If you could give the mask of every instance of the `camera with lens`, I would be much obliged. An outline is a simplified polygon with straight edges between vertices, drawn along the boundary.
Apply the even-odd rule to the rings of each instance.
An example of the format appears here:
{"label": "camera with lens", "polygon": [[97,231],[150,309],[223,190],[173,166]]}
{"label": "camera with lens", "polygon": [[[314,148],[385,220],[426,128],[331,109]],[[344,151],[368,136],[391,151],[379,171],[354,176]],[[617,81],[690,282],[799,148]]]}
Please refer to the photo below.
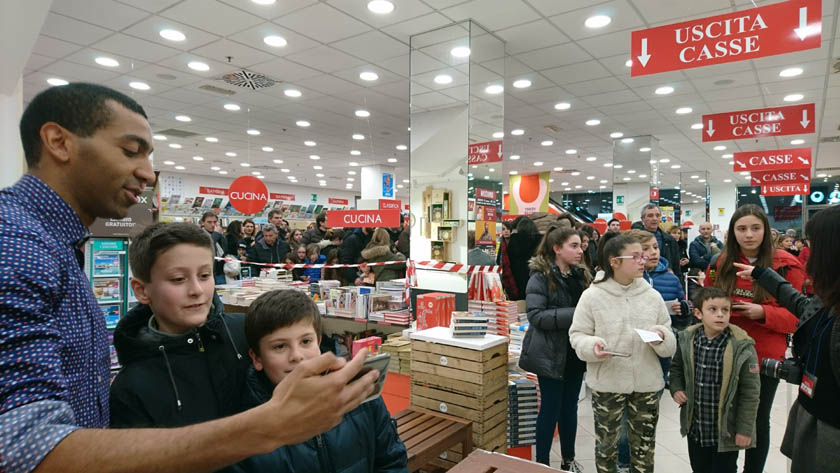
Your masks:
{"label": "camera with lens", "polygon": [[777,360],[769,358],[762,359],[760,367],[760,374],[770,377],[780,379],[792,384],[799,385],[802,379],[803,369],[800,358],[793,358],[782,360]]}

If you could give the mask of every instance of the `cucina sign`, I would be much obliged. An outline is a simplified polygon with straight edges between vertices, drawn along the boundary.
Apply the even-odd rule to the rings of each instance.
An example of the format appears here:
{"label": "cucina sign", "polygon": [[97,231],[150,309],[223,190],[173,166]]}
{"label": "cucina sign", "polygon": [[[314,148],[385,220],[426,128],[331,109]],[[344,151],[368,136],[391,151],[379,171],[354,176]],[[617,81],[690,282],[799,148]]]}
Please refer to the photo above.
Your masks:
{"label": "cucina sign", "polygon": [[267,200],[266,193],[244,192],[240,192],[236,191],[229,194],[231,199],[256,200]]}
{"label": "cucina sign", "polygon": [[378,210],[332,210],[327,212],[327,227],[383,227],[392,228],[400,226],[400,217],[399,208],[394,209]]}
{"label": "cucina sign", "polygon": [[241,176],[234,181],[228,190],[228,194],[231,204],[235,209],[244,214],[254,214],[263,210],[268,202],[268,191],[264,183],[258,178],[251,176]]}

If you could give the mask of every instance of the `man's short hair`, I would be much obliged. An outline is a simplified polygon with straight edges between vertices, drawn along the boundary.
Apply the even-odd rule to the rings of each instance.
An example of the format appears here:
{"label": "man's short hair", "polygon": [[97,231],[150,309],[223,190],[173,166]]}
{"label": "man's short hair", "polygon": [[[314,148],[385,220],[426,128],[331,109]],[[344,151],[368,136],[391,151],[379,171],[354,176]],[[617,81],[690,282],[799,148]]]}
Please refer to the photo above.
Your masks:
{"label": "man's short hair", "polygon": [[218,216],[212,211],[205,211],[202,215],[200,221],[203,222],[208,218],[211,217],[219,219],[218,218]]}
{"label": "man's short hair", "polygon": [[325,239],[329,240],[338,239],[343,240],[344,236],[344,231],[341,229],[331,229],[326,233],[325,238]]}
{"label": "man's short hair", "polygon": [[145,228],[141,233],[132,238],[131,247],[129,254],[129,263],[134,276],[145,282],[149,282],[151,278],[151,269],[160,255],[164,252],[180,244],[187,244],[206,248],[213,254],[213,243],[209,234],[195,225],[187,223],[157,223]]}
{"label": "man's short hair", "polygon": [[273,232],[278,233],[278,228],[274,225],[269,223],[263,225],[262,230],[263,233],[269,232]]}
{"label": "man's short hair", "polygon": [[272,219],[275,214],[281,214],[281,211],[278,209],[273,209],[268,212],[268,216],[267,217],[269,221]]}
{"label": "man's short hair", "polygon": [[627,231],[621,232],[621,234],[632,238],[637,242],[641,244],[655,238],[654,234],[646,230],[636,229],[632,229]]}
{"label": "man's short hair", "polygon": [[650,204],[645,205],[642,210],[641,213],[641,218],[644,218],[645,214],[646,214],[647,210],[654,208],[658,210],[660,210],[658,205],[652,203],[648,203]]}
{"label": "man's short hair", "polygon": [[36,168],[39,163],[42,146],[40,131],[44,124],[53,122],[81,137],[90,137],[100,129],[107,127],[113,118],[113,111],[106,102],[111,100],[144,117],[148,118],[143,108],[133,99],[115,90],[99,85],[87,83],[72,83],[67,85],[48,88],[34,97],[23,112],[19,126],[20,134],[27,165],[31,168]]}
{"label": "man's short hair", "polygon": [[621,223],[620,222],[618,219],[614,218],[613,218],[608,221],[608,226],[612,224],[613,222],[617,222]]}
{"label": "man's short hair", "polygon": [[731,301],[731,299],[727,294],[727,293],[720,288],[715,286],[710,286],[708,287],[703,287],[697,290],[694,295],[692,301],[695,308],[702,311],[703,303],[708,300],[718,298],[725,299]]}
{"label": "man's short hair", "polygon": [[326,220],[326,212],[322,212],[318,214],[316,218],[316,223],[320,225],[320,224],[325,222]]}
{"label": "man's short hair", "polygon": [[281,328],[292,326],[302,321],[311,321],[314,329],[320,339],[322,324],[320,313],[316,303],[306,294],[293,288],[284,290],[275,290],[262,294],[249,306],[244,324],[245,336],[250,348],[258,355],[260,354],[259,343],[262,338]]}

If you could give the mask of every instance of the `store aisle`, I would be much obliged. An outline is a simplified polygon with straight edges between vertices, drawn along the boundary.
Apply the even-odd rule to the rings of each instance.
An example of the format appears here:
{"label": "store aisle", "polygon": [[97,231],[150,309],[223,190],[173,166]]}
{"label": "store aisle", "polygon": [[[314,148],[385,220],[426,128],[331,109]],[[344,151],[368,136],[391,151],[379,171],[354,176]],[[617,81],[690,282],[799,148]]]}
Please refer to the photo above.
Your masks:
{"label": "store aisle", "polygon": [[[655,473],[686,473],[691,472],[686,439],[679,435],[679,408],[670,397],[663,396],[661,403],[660,417],[657,429],[657,445],[655,455]],[[771,416],[771,448],[765,468],[765,473],[788,473],[787,459],[779,450],[783,435],[788,413],[788,391],[790,396],[790,405],[795,400],[797,391],[795,386],[783,383],[779,387]],[[579,427],[576,445],[577,461],[583,466],[585,473],[595,473],[594,452],[595,442],[590,395],[579,404]],[[559,443],[556,437],[551,454],[552,467],[559,469],[561,460]],[[739,468],[743,461],[743,454],[740,455]]]}

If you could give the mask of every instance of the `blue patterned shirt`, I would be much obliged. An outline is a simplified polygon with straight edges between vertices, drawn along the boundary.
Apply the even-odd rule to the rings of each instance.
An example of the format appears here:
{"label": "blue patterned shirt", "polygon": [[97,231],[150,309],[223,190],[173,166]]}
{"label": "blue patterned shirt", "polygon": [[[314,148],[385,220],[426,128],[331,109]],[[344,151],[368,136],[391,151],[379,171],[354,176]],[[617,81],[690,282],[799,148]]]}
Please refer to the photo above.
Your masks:
{"label": "blue patterned shirt", "polygon": [[0,191],[0,471],[29,472],[68,434],[79,428],[105,428],[109,421],[108,402],[109,362],[107,335],[104,319],[81,265],[83,260],[80,247],[88,235],[88,230],[70,205],[39,178],[26,174],[15,185]]}

